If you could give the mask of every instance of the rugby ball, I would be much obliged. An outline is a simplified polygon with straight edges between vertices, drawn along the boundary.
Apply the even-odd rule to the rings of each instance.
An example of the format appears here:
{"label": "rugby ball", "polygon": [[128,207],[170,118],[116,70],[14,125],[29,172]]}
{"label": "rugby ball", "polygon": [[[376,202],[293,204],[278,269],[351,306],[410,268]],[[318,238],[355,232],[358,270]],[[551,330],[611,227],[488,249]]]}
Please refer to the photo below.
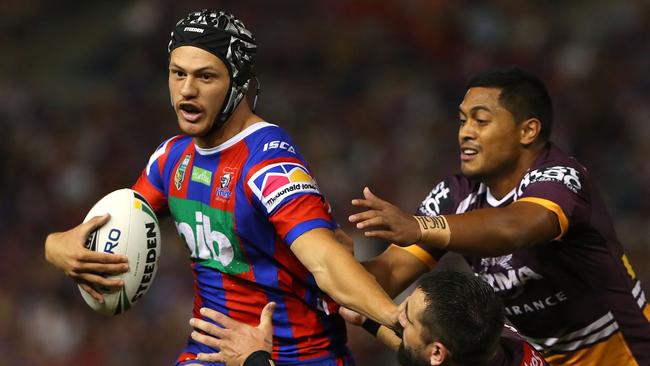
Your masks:
{"label": "rugby ball", "polygon": [[110,277],[123,280],[124,286],[118,290],[111,290],[107,288],[99,287],[94,288],[103,294],[105,303],[100,303],[80,287],[78,287],[84,300],[95,311],[105,315],[117,315],[129,309],[143,296],[147,293],[156,275],[161,251],[161,238],[158,221],[155,213],[144,197],[132,189],[121,189],[110,193],[98,201],[88,213],[84,221],[88,221],[94,217],[109,213],[111,217],[107,223],[90,234],[86,243],[87,248],[94,251],[108,253],[122,254],[128,257],[129,268],[128,272]]}

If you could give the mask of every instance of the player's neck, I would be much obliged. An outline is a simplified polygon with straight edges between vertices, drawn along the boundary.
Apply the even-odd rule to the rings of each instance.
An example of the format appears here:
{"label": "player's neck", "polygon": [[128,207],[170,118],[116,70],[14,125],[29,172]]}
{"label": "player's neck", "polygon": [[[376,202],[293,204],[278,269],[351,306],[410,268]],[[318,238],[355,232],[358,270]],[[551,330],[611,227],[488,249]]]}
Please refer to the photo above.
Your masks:
{"label": "player's neck", "polygon": [[196,145],[202,148],[212,148],[220,145],[248,127],[255,123],[263,121],[263,119],[253,113],[245,100],[243,100],[236,108],[234,112],[221,128],[205,136],[195,137],[194,140]]}
{"label": "player's neck", "polygon": [[537,158],[544,148],[545,144],[543,143],[537,143],[523,150],[516,161],[510,166],[508,170],[503,172],[492,178],[483,179],[484,185],[485,183],[490,190],[490,194],[495,198],[500,200],[511,192],[518,184],[526,173],[532,166]]}

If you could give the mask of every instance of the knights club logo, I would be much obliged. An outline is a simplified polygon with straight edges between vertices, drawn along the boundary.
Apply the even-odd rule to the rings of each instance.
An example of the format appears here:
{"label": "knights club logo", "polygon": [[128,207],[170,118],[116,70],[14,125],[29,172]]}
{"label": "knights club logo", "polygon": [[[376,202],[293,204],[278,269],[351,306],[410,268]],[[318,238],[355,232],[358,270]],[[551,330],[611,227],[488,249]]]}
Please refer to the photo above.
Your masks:
{"label": "knights club logo", "polygon": [[227,189],[229,186],[231,182],[232,178],[232,173],[228,172],[227,172],[223,174],[220,180],[220,188],[222,188]]}
{"label": "knights club logo", "polygon": [[215,195],[217,199],[228,200],[232,195],[231,184],[235,175],[236,170],[231,168],[224,168],[223,174],[221,175],[220,180],[219,187],[215,191]]}

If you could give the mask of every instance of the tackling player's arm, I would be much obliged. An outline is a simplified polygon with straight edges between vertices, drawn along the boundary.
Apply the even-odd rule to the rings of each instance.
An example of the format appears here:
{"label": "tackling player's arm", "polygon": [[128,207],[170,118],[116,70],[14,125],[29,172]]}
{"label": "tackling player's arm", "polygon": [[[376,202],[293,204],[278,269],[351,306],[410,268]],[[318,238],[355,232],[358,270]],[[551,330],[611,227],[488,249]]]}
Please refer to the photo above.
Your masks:
{"label": "tackling player's arm", "polygon": [[367,211],[350,216],[350,222],[355,223],[357,228],[364,230],[366,236],[382,238],[403,245],[420,243],[469,255],[494,256],[510,253],[517,249],[550,241],[564,234],[567,225],[560,208],[557,213],[540,204],[528,201],[516,202],[502,208],[486,208],[460,214],[439,216],[432,218],[409,215],[393,205],[377,197],[366,187],[364,193],[365,199],[356,199],[351,202],[355,206],[367,208]]}
{"label": "tackling player's arm", "polygon": [[394,298],[415,282],[417,278],[431,269],[435,266],[435,260],[429,255],[425,253],[419,256],[413,251],[420,251],[425,252],[421,248],[414,246],[404,248],[395,245],[391,245],[381,254],[362,263],[366,270],[374,276],[376,280],[383,288],[391,298]]}
{"label": "tackling player's arm", "polygon": [[332,230],[321,228],[317,228],[308,231],[296,238],[291,245],[291,250],[301,262],[314,276],[318,286],[338,303],[390,327],[396,327],[398,323],[396,306],[373,278],[344,246],[337,241]]}
{"label": "tackling player's arm", "polygon": [[101,253],[89,250],[85,246],[88,236],[95,230],[107,222],[111,217],[107,214],[102,216],[96,216],[87,222],[83,223],[68,231],[52,233],[47,236],[44,249],[45,259],[74,280],[83,289],[99,302],[103,303],[103,295],[92,287],[95,286],[103,286],[111,288],[123,287],[123,280],[105,278],[106,274],[113,275],[123,273],[128,270],[128,258],[120,254]]}
{"label": "tackling player's arm", "polygon": [[363,328],[372,335],[387,346],[392,350],[397,351],[401,343],[402,339],[394,330],[370,320],[359,314],[344,307],[339,308],[339,314],[349,323]]}

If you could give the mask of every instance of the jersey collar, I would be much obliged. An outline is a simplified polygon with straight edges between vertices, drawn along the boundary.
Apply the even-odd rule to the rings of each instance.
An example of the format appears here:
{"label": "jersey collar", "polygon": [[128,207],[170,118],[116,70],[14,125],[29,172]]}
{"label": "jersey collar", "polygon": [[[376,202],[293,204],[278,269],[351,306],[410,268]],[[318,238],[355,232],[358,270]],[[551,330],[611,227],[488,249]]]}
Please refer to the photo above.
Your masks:
{"label": "jersey collar", "polygon": [[234,145],[239,142],[246,137],[259,130],[266,127],[273,126],[277,126],[273,124],[266,122],[257,122],[246,128],[235,135],[221,144],[217,146],[210,148],[201,148],[195,144],[195,148],[197,152],[201,155],[211,155],[222,151]]}

